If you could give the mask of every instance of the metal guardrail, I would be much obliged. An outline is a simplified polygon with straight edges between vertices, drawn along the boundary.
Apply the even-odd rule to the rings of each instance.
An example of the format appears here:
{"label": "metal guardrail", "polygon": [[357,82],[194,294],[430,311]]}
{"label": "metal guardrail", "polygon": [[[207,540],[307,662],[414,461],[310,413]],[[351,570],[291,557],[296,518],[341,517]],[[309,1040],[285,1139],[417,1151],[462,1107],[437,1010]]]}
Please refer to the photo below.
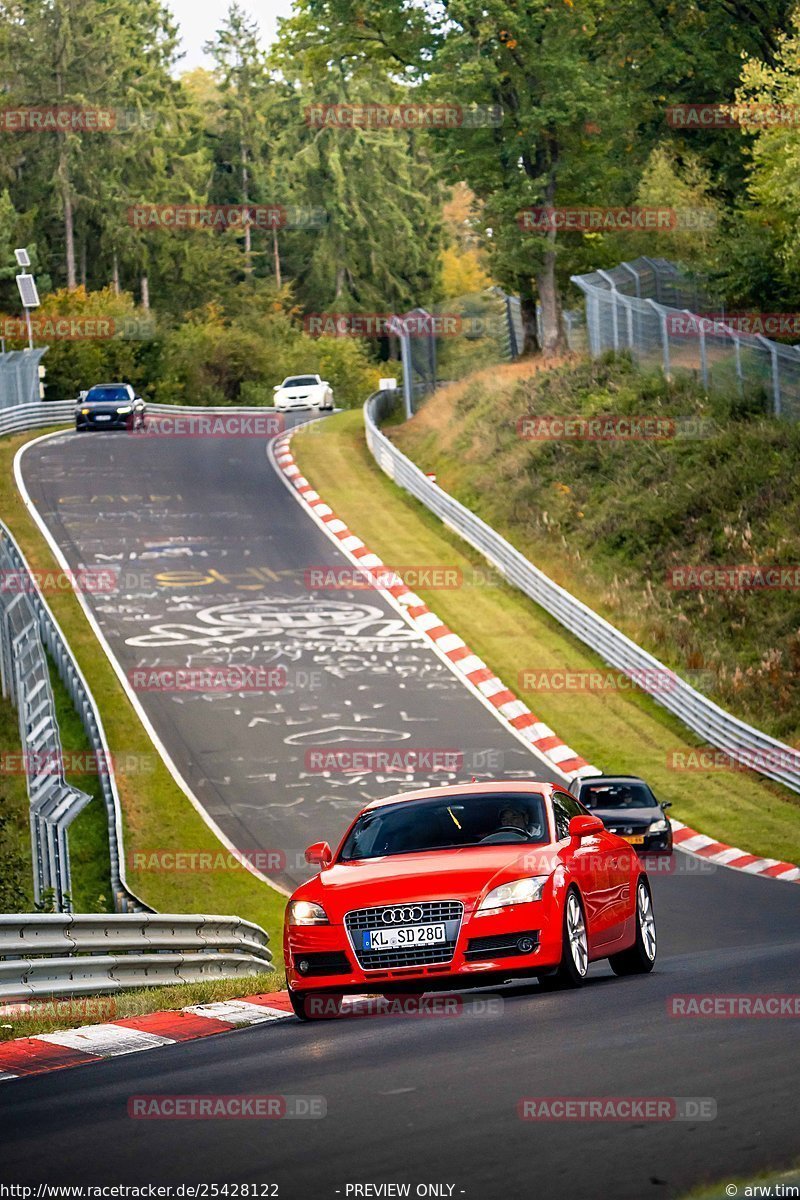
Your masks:
{"label": "metal guardrail", "polygon": [[[0,410],[0,437],[10,434],[61,424],[68,424],[72,422],[77,401],[73,400],[58,401],[23,404]],[[276,411],[272,407],[252,406],[230,406],[216,407],[171,405],[148,403],[148,412],[155,414],[190,414],[194,415],[215,414],[256,414],[265,412],[272,413]]]}
{"label": "metal guardrail", "polygon": [[[368,446],[379,467],[397,484],[409,492],[496,567],[503,576],[594,651],[608,664],[624,673],[699,736],[740,763],[800,793],[800,753],[723,710],[538,569],[498,533],[432,481],[390,442],[378,427],[395,402],[396,393],[378,392],[367,400],[364,407],[365,433]],[[665,673],[669,674],[671,687],[663,688]]]}
{"label": "metal guardrail", "polygon": [[35,899],[38,903],[51,888],[57,910],[68,908],[71,889],[67,837],[67,828],[91,797],[67,784],[64,776],[62,752],[45,648],[49,651],[61,679],[69,693],[93,751],[107,813],[111,880],[116,911],[147,911],[147,907],[128,887],[125,881],[121,809],[110,751],[97,707],[86,682],[18,544],[4,523],[0,521],[0,656],[3,693],[18,708],[23,759],[30,804]]}
{"label": "metal guardrail", "polygon": [[60,996],[116,992],[125,988],[193,982],[250,975],[273,967],[268,934],[259,926],[234,916],[129,914],[125,915],[22,914],[0,916],[0,1001],[27,1000],[54,994]]}
{"label": "metal guardrail", "polygon": [[[22,752],[18,769],[25,772],[29,799],[31,842],[35,902],[41,904],[47,891],[52,891],[56,909],[70,908],[71,886],[67,834],[68,826],[91,799],[88,795],[70,786],[65,779],[61,745],[47,661],[35,603],[30,593],[29,575],[21,566],[4,529],[0,546],[0,670],[3,696],[17,708]],[[13,770],[13,765],[7,762],[6,769]]]}
{"label": "metal guardrail", "polygon": [[65,401],[26,403],[7,408],[0,409],[0,436],[46,427],[50,425],[70,422],[73,418],[75,401]]}

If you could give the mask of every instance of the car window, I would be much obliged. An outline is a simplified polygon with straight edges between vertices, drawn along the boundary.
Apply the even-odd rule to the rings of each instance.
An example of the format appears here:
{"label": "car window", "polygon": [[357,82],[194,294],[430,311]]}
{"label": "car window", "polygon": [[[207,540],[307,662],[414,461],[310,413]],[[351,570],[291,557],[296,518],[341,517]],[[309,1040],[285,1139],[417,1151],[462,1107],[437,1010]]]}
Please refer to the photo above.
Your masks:
{"label": "car window", "polygon": [[587,811],[582,803],[579,802],[575,797],[571,796],[561,795],[561,799],[570,817],[581,815],[587,815]]}
{"label": "car window", "polygon": [[559,840],[569,837],[569,828],[570,814],[567,810],[565,802],[566,798],[561,793],[553,796],[552,802],[556,834],[556,839]]}
{"label": "car window", "polygon": [[[560,792],[553,795],[553,804],[558,839],[569,836],[569,822],[572,817],[582,815],[589,815],[583,804],[572,796]],[[557,831],[561,828],[566,830],[562,833]]]}
{"label": "car window", "polygon": [[314,386],[319,382],[315,376],[288,377],[281,386],[286,387],[297,387]]}
{"label": "car window", "polygon": [[503,793],[455,795],[389,804],[362,814],[351,829],[342,848],[340,861],[350,861],[409,853],[489,845],[516,845],[548,842],[545,805],[541,796],[534,793]]}
{"label": "car window", "polygon": [[95,386],[90,389],[86,397],[87,401],[113,402],[118,401],[126,401],[131,398],[129,390],[125,387]]}
{"label": "car window", "polygon": [[625,782],[620,781],[600,784],[590,784],[581,790],[581,799],[588,809],[608,809],[621,810],[641,808],[658,808],[658,802],[648,786],[642,782],[635,781]]}

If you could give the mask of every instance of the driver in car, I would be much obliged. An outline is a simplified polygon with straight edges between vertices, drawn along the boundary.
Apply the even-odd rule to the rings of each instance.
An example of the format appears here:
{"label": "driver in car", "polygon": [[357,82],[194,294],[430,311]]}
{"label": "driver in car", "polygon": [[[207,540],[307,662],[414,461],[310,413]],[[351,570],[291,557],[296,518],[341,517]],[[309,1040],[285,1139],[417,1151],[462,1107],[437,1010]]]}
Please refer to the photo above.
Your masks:
{"label": "driver in car", "polygon": [[503,830],[517,830],[526,837],[530,836],[531,831],[529,827],[528,815],[523,810],[509,805],[503,808],[500,812],[499,816],[498,831]]}

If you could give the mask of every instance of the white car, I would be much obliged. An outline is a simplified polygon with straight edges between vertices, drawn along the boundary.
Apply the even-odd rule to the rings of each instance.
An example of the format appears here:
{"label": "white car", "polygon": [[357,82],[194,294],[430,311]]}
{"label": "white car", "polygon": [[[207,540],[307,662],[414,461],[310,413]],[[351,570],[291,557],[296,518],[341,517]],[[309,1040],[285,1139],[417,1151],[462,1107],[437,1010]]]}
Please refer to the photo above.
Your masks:
{"label": "white car", "polygon": [[280,411],[301,409],[334,410],[333,392],[328,382],[321,379],[319,375],[299,375],[285,378],[282,383],[274,388],[274,407]]}

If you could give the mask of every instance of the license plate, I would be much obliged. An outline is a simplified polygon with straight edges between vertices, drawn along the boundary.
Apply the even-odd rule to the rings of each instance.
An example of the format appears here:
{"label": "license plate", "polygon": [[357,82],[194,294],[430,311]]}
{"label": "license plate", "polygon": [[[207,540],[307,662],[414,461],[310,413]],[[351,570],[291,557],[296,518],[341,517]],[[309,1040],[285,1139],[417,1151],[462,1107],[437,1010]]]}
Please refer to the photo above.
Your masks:
{"label": "license plate", "polygon": [[635,845],[644,843],[645,839],[643,835],[638,835],[634,836],[624,836],[624,840],[631,844]]}
{"label": "license plate", "polygon": [[365,951],[391,949],[402,947],[414,947],[439,944],[446,941],[446,927],[444,923],[416,926],[406,926],[394,928],[362,931],[362,947]]}
{"label": "license plate", "polygon": [[98,414],[93,418],[97,421],[111,421],[111,414]]}

